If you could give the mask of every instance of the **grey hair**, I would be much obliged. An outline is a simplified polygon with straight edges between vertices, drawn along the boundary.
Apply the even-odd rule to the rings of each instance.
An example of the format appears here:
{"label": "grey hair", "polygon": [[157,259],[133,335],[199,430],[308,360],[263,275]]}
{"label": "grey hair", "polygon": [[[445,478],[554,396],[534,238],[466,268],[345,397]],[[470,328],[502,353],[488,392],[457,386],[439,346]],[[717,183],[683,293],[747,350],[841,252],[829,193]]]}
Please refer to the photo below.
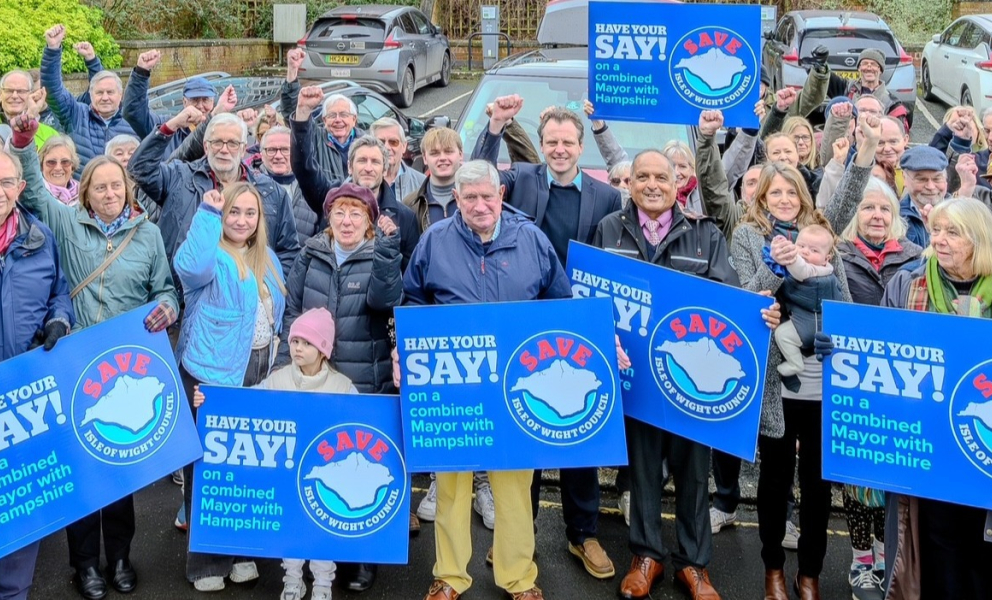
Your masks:
{"label": "grey hair", "polygon": [[[890,204],[892,218],[886,240],[893,239],[900,239],[906,236],[907,229],[907,223],[900,215],[900,207],[899,200],[892,188],[883,180],[875,176],[870,176],[862,194],[862,199],[858,206],[870,195],[880,195]],[[858,218],[856,210],[855,215],[841,233],[840,238],[852,242],[856,240],[859,234],[858,229]]]}
{"label": "grey hair", "polygon": [[120,147],[128,145],[133,145],[137,146],[140,145],[140,140],[135,136],[128,134],[119,134],[108,141],[105,147],[105,155],[110,156],[112,155],[113,151]]}
{"label": "grey hair", "polygon": [[32,75],[27,71],[19,69],[15,69],[5,73],[0,79],[0,86],[4,85],[9,77],[12,75],[21,75],[28,81],[29,85],[29,91],[34,88],[35,81]]}
{"label": "grey hair", "polygon": [[663,154],[672,162],[678,156],[682,156],[689,164],[695,173],[695,155],[692,149],[684,142],[680,140],[671,140],[666,144],[662,150]]}
{"label": "grey hair", "polygon": [[265,133],[260,141],[260,145],[264,145],[267,138],[271,135],[280,134],[291,135],[291,130],[287,127],[280,125],[276,125],[271,127]]}
{"label": "grey hair", "polygon": [[46,139],[38,151],[39,162],[43,162],[49,153],[58,148],[63,147],[67,149],[70,153],[73,172],[80,167],[80,160],[75,143],[69,135],[65,134],[55,134]]}
{"label": "grey hair", "polygon": [[230,113],[223,113],[210,119],[206,126],[204,134],[204,140],[209,141],[215,128],[222,125],[235,125],[239,127],[241,131],[241,143],[247,143],[248,133],[248,129],[247,125],[241,118],[234,114]]}
{"label": "grey hair", "polygon": [[905,136],[907,133],[905,126],[902,120],[898,118],[892,117],[887,115],[882,117],[882,121],[888,121],[895,124],[898,128],[901,135]]}
{"label": "grey hair", "polygon": [[352,114],[357,116],[357,107],[351,99],[341,94],[332,94],[325,99],[322,104],[322,114],[326,114],[328,112],[328,108],[337,102],[344,101],[348,103]]}
{"label": "grey hair", "polygon": [[368,147],[374,147],[380,150],[382,154],[384,168],[389,164],[389,156],[388,151],[383,143],[373,136],[366,134],[356,139],[351,143],[348,154],[348,159],[349,171],[353,163],[358,150]]}
{"label": "grey hair", "polygon": [[632,161],[626,160],[618,163],[609,169],[608,176],[611,180],[612,179],[619,176],[624,171],[630,172],[632,165]]}
{"label": "grey hair", "polygon": [[0,146],[0,157],[5,157],[10,160],[14,167],[16,179],[20,180],[23,179],[23,168],[19,157]]}
{"label": "grey hair", "polygon": [[482,160],[471,160],[463,164],[456,172],[454,178],[454,182],[455,190],[460,194],[464,185],[469,184],[488,182],[497,190],[500,188],[500,179],[498,170],[489,162]]}
{"label": "grey hair", "polygon": [[89,83],[89,92],[92,94],[97,84],[106,79],[112,79],[115,81],[118,92],[123,93],[123,86],[122,81],[116,73],[104,69],[93,76]]}
{"label": "grey hair", "polygon": [[640,151],[631,162],[631,175],[634,176],[634,167],[640,158],[649,154],[655,154],[659,155],[665,159],[667,164],[668,164],[671,181],[674,183],[676,175],[674,163],[664,151],[654,148],[651,148]]}
{"label": "grey hair", "polygon": [[992,115],[992,106],[987,107],[981,111],[980,118],[983,123],[984,123],[985,118],[986,118],[991,115]]}
{"label": "grey hair", "polygon": [[370,125],[369,129],[369,133],[375,135],[377,131],[384,129],[395,128],[398,130],[401,143],[406,144],[407,142],[406,136],[402,126],[396,119],[389,117],[382,117]]}

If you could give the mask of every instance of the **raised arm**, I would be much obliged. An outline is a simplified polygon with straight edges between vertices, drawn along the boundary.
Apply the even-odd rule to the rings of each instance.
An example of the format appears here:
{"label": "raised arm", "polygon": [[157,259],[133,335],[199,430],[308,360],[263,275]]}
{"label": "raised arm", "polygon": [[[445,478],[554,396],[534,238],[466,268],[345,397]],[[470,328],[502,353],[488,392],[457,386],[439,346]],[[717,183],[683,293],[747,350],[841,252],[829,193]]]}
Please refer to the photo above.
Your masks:
{"label": "raised arm", "polygon": [[150,50],[140,54],[126,86],[122,102],[124,118],[132,128],[139,138],[145,138],[165,121],[163,117],[153,114],[149,107],[148,92],[151,72],[160,60],[162,54],[157,50]]}
{"label": "raised arm", "polygon": [[864,190],[870,177],[875,155],[881,135],[881,120],[873,115],[865,114],[859,117],[858,126],[862,131],[864,138],[852,163],[847,169],[835,194],[823,212],[835,232],[841,232],[855,216],[857,208],[863,197]]}
{"label": "raised arm", "polygon": [[323,217],[323,203],[328,191],[340,185],[343,181],[330,179],[323,170],[319,168],[313,150],[313,125],[311,115],[323,101],[323,91],[317,86],[309,86],[300,90],[296,110],[289,122],[292,133],[291,138],[291,165],[304,199],[310,208],[318,215],[318,219]]}
{"label": "raised arm", "polygon": [[819,158],[820,166],[825,166],[832,155],[832,145],[839,137],[848,137],[848,131],[853,112],[853,104],[846,102],[840,102],[833,105],[828,113],[822,136],[818,154]]}
{"label": "raised arm", "polygon": [[831,71],[826,62],[828,50],[825,46],[819,45],[812,51],[813,59],[815,63],[809,72],[803,87],[799,93],[797,101],[790,107],[789,116],[799,116],[806,117],[822,105],[826,98]]}
{"label": "raised arm", "polygon": [[701,111],[698,125],[699,137],[696,156],[696,172],[705,213],[715,219],[718,226],[726,238],[730,239],[742,215],[741,211],[734,200],[715,139],[716,132],[722,127],[724,120],[721,110]]}
{"label": "raised arm", "polygon": [[50,107],[67,133],[71,133],[76,129],[89,107],[77,101],[73,95],[65,88],[62,77],[62,44],[66,31],[64,25],[55,25],[45,32],[46,43],[41,62],[40,75],[41,83],[47,90]]}
{"label": "raised arm", "polygon": [[205,287],[213,280],[216,274],[216,258],[223,230],[222,215],[224,200],[219,191],[211,190],[204,194],[203,201],[196,211],[186,238],[175,253],[173,264],[184,290],[189,291]]}
{"label": "raised arm", "polygon": [[203,117],[199,110],[192,106],[188,106],[177,115],[148,135],[137,148],[128,165],[128,170],[142,191],[153,201],[163,206],[175,181],[175,170],[178,165],[164,163],[166,149],[170,139],[178,129],[202,123]]}
{"label": "raised arm", "polygon": [[38,126],[37,120],[26,113],[14,118],[12,125],[14,134],[11,141],[11,148],[22,164],[23,176],[26,185],[18,200],[20,204],[43,222],[52,230],[60,244],[65,243],[66,232],[70,230],[78,209],[64,204],[55,198],[48,190],[44,181],[34,139]]}
{"label": "raised arm", "polygon": [[305,51],[300,48],[294,48],[287,52],[287,71],[285,79],[281,87],[280,94],[280,111],[286,122],[290,121],[295,110],[296,110],[301,86],[298,80],[298,72],[305,58]]}
{"label": "raised arm", "polygon": [[795,103],[798,97],[797,92],[791,88],[785,88],[775,92],[775,104],[767,114],[761,125],[759,137],[763,139],[772,134],[777,133],[781,130],[791,106]]}
{"label": "raised arm", "polygon": [[[92,80],[95,75],[104,70],[101,59],[96,54],[92,46],[89,42],[79,42],[73,45],[74,50],[83,58],[87,70],[88,80]],[[77,101],[87,105],[91,104],[91,98],[89,92],[89,87],[77,97]]]}

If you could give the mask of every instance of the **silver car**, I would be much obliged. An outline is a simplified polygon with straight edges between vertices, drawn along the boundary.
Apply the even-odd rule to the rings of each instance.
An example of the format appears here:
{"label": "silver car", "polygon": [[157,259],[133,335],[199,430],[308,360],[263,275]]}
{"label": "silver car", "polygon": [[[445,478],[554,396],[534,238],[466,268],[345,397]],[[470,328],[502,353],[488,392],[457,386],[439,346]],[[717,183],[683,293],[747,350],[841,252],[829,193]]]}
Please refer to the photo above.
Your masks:
{"label": "silver car", "polygon": [[298,44],[307,53],[299,73],[302,79],[347,79],[380,93],[392,95],[396,106],[407,108],[412,104],[416,90],[431,83],[441,87],[449,85],[451,72],[451,54],[448,40],[441,29],[436,26],[418,9],[407,7],[369,5],[339,7],[323,14]]}

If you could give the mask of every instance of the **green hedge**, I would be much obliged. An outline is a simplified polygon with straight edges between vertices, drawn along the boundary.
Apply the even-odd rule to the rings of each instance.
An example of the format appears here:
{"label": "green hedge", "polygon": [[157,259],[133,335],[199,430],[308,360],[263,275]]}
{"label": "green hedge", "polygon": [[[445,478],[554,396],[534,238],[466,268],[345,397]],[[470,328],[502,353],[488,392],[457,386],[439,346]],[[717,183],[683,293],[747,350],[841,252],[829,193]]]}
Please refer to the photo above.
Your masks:
{"label": "green hedge", "polygon": [[119,46],[104,29],[102,23],[103,15],[100,10],[83,5],[77,0],[6,0],[0,3],[0,50],[0,73],[16,68],[27,69],[39,67],[45,43],[44,32],[53,25],[62,23],[68,31],[64,42],[63,73],[86,72],[84,61],[72,48],[72,44],[82,41],[89,41],[107,69],[120,68],[122,61]]}

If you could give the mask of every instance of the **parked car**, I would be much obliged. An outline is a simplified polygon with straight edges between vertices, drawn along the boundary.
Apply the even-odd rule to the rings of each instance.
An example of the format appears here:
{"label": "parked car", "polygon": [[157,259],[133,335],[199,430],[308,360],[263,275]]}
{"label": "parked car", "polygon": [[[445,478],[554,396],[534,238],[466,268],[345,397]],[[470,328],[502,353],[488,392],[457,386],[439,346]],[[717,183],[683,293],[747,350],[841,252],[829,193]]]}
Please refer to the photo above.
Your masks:
{"label": "parked car", "polygon": [[992,14],[966,16],[959,18],[940,34],[935,35],[924,47],[921,66],[921,80],[924,96],[928,100],[939,99],[950,105],[962,104],[983,108],[992,104],[992,60],[989,55],[992,44]]}
{"label": "parked car", "polygon": [[769,33],[762,52],[762,69],[769,73],[775,89],[790,87],[802,89],[808,74],[806,66],[815,47],[822,45],[829,49],[828,64],[834,74],[853,80],[858,78],[857,59],[862,49],[873,48],[880,50],[886,57],[882,78],[888,90],[911,111],[915,105],[916,79],[912,56],[906,53],[885,21],[876,15],[865,12],[822,10],[789,11],[782,17],[774,31]]}
{"label": "parked car", "polygon": [[[234,87],[238,100],[235,110],[260,107],[279,99],[283,78],[272,77],[231,76],[226,74],[222,76],[208,77],[209,82],[219,96],[229,85]],[[157,86],[149,90],[149,104],[152,111],[157,114],[170,117],[181,111],[183,107],[183,88],[186,78]]]}
{"label": "parked car", "polygon": [[[578,114],[586,125],[579,165],[583,170],[599,180],[607,181],[607,170],[593,137],[590,123],[583,111],[583,101],[588,98],[588,0],[560,0],[549,3],[539,27],[537,38],[544,48],[516,54],[498,62],[485,73],[459,118],[457,127],[468,155],[489,121],[485,113],[486,105],[499,96],[517,94],[527,99],[515,120],[525,129],[535,147],[540,148],[537,132],[540,112],[549,105],[564,106]],[[609,127],[631,159],[642,149],[661,147],[670,140],[679,139],[695,147],[694,129],[684,125],[623,122],[610,122]],[[504,144],[501,148],[499,162],[506,165],[510,161]]]}
{"label": "parked car", "polygon": [[397,107],[406,108],[412,104],[415,91],[427,85],[447,86],[450,81],[452,59],[448,40],[441,29],[431,23],[421,10],[409,7],[371,5],[367,6],[343,6],[324,13],[297,44],[306,51],[306,57],[300,71],[300,77],[314,79],[348,79],[381,93],[393,95]]}

